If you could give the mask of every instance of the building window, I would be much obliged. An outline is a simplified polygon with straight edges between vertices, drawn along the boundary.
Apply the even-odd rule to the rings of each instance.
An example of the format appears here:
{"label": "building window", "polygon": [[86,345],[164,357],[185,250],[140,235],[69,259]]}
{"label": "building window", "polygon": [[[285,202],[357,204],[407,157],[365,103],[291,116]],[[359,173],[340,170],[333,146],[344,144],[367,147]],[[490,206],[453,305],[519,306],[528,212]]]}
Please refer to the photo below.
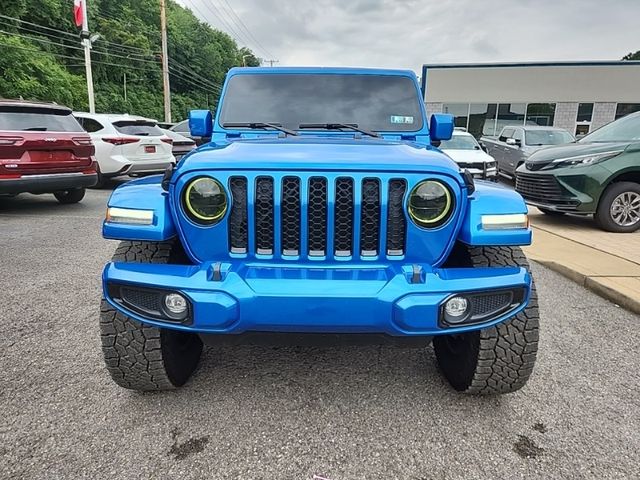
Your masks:
{"label": "building window", "polygon": [[556,103],[532,103],[527,105],[526,116],[526,124],[531,125],[552,126],[554,122]]}
{"label": "building window", "polygon": [[482,135],[493,136],[497,135],[499,133],[496,129],[496,124],[497,104],[485,104],[487,109],[483,113],[483,118],[484,120],[482,126]]}
{"label": "building window", "polygon": [[467,122],[469,110],[469,103],[444,103],[443,106],[443,113],[445,113],[453,115],[455,124],[456,127],[460,127],[467,128]]}
{"label": "building window", "polygon": [[592,120],[593,111],[594,103],[579,103],[577,116],[576,121],[579,122],[591,122]]}
{"label": "building window", "polygon": [[618,103],[616,109],[615,120],[629,114],[640,110],[640,103]]}
{"label": "building window", "polygon": [[496,132],[500,132],[502,128],[508,125],[524,125],[526,107],[526,103],[515,103],[511,104],[498,104],[498,112],[496,126]]}

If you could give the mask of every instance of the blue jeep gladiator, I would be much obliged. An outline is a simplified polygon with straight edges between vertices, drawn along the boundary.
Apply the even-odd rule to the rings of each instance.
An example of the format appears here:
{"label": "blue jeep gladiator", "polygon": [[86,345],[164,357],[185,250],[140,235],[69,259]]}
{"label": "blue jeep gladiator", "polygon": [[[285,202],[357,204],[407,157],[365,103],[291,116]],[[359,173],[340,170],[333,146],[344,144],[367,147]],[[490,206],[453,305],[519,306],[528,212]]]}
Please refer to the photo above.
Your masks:
{"label": "blue jeep gladiator", "polygon": [[453,134],[452,116],[434,114],[428,122],[417,78],[410,71],[331,68],[237,68],[228,73],[215,117],[208,111],[191,111],[189,119],[191,134],[211,139],[161,176],[143,178],[123,184],[112,193],[103,227],[103,237],[122,241],[104,271],[100,326],[105,363],[114,381],[122,387],[139,390],[164,390],[183,386],[195,369],[205,344],[271,342],[390,342],[418,347],[433,345],[441,373],[457,391],[478,394],[508,393],[523,387],[532,372],[537,350],[539,320],[535,287],[521,246],[531,242],[526,205],[518,193],[472,178],[436,147]]}

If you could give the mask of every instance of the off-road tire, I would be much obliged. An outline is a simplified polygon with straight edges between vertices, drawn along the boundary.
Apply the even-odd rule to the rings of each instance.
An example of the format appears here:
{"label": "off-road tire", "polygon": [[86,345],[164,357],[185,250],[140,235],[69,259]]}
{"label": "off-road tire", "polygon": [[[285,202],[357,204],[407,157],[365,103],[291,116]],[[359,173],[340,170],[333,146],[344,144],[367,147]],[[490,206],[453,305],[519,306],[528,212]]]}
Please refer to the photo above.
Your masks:
{"label": "off-road tire", "polygon": [[[103,353],[107,369],[114,381],[122,387],[135,390],[148,391],[170,390],[182,386],[189,378],[196,368],[201,355],[203,344],[197,335],[180,331],[145,325],[117,311],[103,299],[101,304],[100,321],[100,330]],[[113,261],[136,263],[185,263],[186,257],[178,241],[164,242],[121,242],[113,257]]]}
{"label": "off-road tire", "polygon": [[550,209],[543,208],[539,207],[537,207],[539,211],[546,215],[553,216],[551,217],[556,217],[565,215],[565,212],[557,211]]}
{"label": "off-road tire", "polygon": [[596,222],[603,230],[618,233],[630,233],[640,229],[640,222],[636,222],[634,225],[626,226],[619,225],[612,219],[610,211],[614,199],[624,192],[632,192],[640,195],[640,184],[632,182],[616,182],[608,186],[603,193],[600,199],[597,210],[594,216]]}
{"label": "off-road tire", "polygon": [[58,202],[62,204],[71,204],[80,202],[84,198],[85,194],[85,188],[75,188],[70,190],[55,192],[54,195]]}
{"label": "off-road tire", "polygon": [[[433,343],[437,361],[442,373],[455,390],[469,394],[495,395],[513,392],[524,386],[532,373],[538,348],[539,316],[535,285],[532,285],[532,290],[528,306],[520,313],[498,325],[477,331],[454,335],[435,336]],[[529,268],[527,260],[519,247],[468,247],[460,244],[456,246],[455,255],[449,266],[486,267],[499,267],[516,266]]]}

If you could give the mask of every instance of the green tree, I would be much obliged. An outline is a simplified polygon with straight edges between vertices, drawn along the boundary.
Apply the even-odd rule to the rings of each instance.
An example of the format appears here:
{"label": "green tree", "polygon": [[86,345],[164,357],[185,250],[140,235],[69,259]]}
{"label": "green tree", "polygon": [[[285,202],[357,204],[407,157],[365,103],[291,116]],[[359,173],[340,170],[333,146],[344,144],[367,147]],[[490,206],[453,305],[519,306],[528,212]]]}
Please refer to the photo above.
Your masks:
{"label": "green tree", "polygon": [[[67,0],[0,0],[0,13],[36,24],[41,27],[10,21],[3,22],[3,29],[15,35],[0,35],[0,96],[59,102],[79,110],[88,108],[82,51],[76,26],[73,22],[71,2]],[[163,117],[163,101],[160,59],[160,32],[159,5],[157,0],[93,0],[87,5],[91,32],[100,34],[92,49],[92,62],[97,112],[123,112],[157,118]],[[259,65],[259,59],[246,47],[240,48],[230,36],[198,20],[191,11],[170,0],[167,4],[169,50],[173,121],[183,120],[191,108],[215,108],[222,83],[229,68],[241,65],[243,54],[247,65]]]}
{"label": "green tree", "polygon": [[633,60],[640,60],[640,50],[638,51],[629,53],[622,58],[622,60],[626,61]]}

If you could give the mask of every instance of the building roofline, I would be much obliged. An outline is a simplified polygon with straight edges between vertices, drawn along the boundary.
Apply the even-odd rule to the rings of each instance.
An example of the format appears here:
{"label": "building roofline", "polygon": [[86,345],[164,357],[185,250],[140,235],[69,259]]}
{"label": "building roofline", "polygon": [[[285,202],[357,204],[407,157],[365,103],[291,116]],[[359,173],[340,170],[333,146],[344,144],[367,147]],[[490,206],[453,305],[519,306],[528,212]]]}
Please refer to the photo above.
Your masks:
{"label": "building roofline", "polygon": [[496,67],[500,68],[505,67],[552,67],[556,66],[560,67],[569,66],[640,66],[640,61],[612,60],[594,60],[592,61],[555,61],[533,62],[508,62],[486,63],[452,63],[430,64],[423,64],[423,69],[428,68],[492,68]]}

